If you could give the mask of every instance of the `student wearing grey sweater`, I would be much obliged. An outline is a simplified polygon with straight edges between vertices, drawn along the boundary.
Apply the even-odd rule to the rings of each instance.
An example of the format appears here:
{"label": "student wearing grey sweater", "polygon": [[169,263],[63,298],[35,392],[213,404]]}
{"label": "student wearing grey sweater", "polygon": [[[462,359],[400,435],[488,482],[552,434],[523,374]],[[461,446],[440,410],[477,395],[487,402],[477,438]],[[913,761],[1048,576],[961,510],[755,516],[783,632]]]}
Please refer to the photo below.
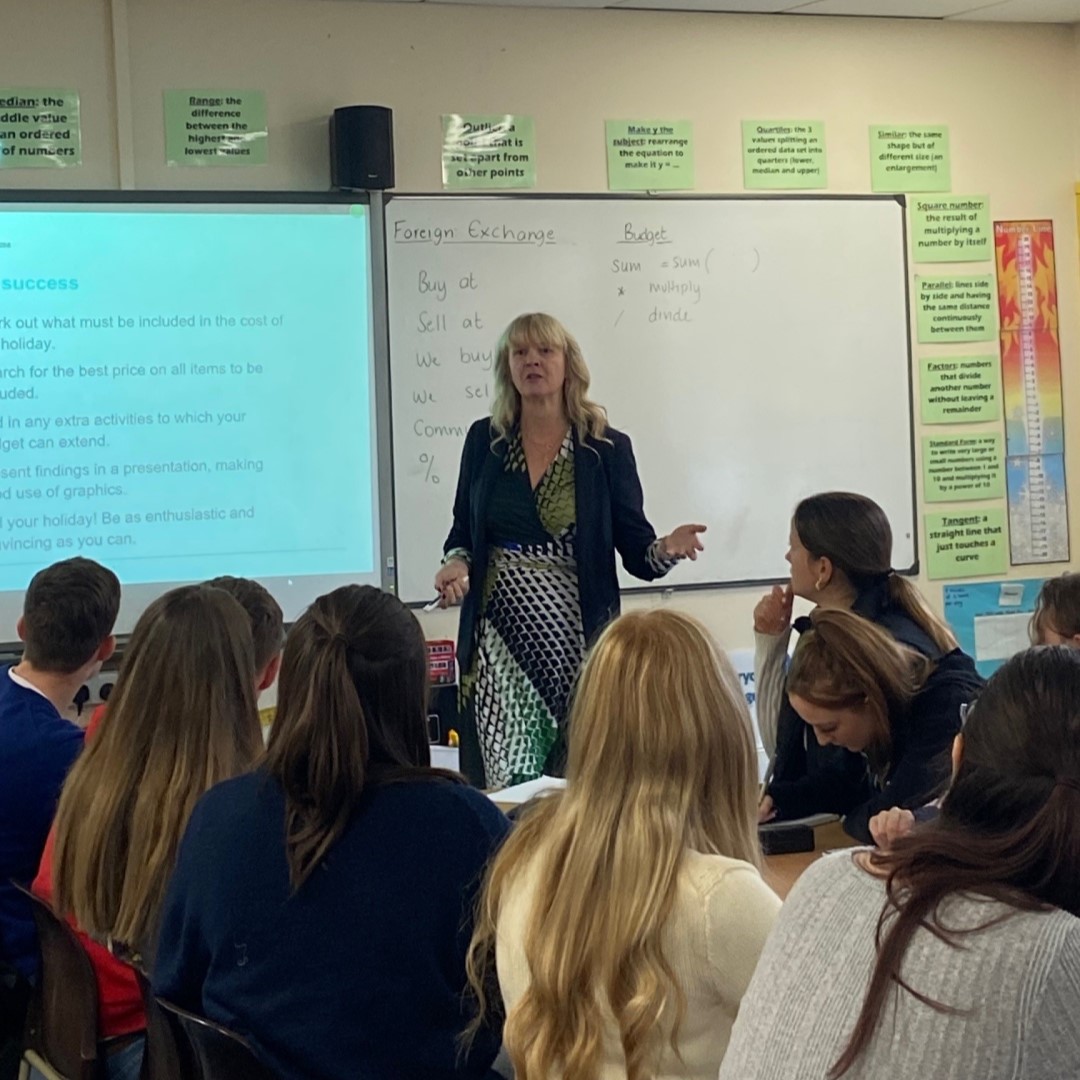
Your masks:
{"label": "student wearing grey sweater", "polygon": [[1063,647],[1032,649],[1006,663],[971,709],[953,751],[954,775],[937,820],[899,841],[891,852],[841,852],[823,859],[804,874],[783,909],[742,1003],[719,1080],[1066,1080],[1080,1076],[1080,789],[1080,655]]}

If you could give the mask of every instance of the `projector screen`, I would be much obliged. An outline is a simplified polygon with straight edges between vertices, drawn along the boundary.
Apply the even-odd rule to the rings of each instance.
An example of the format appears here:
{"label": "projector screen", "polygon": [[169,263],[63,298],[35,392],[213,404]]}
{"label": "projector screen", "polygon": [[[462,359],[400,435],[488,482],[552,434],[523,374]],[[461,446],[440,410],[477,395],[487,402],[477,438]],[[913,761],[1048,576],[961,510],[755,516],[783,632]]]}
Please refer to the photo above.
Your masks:
{"label": "projector screen", "polygon": [[313,195],[308,201],[189,202],[85,201],[81,195],[66,202],[0,201],[0,641],[12,641],[25,587],[36,571],[56,560],[82,554],[114,569],[125,592],[117,633],[127,633],[151,599],[177,584],[229,573],[263,581],[292,621],[316,595],[349,581],[381,584],[371,288],[369,207]]}

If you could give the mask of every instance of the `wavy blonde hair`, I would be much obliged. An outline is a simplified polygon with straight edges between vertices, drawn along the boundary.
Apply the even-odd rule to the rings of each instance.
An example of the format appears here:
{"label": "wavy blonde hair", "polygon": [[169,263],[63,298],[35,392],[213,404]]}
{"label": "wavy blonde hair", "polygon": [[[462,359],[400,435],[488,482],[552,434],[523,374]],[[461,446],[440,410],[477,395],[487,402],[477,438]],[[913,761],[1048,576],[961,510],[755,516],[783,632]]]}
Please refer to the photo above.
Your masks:
{"label": "wavy blonde hair", "polygon": [[154,601],[139,619],[126,650],[117,682],[101,727],[72,769],[59,802],[53,865],[55,904],[62,914],[72,915],[83,930],[101,940],[111,939],[138,951],[153,945],[160,911],[181,839],[196,801],[213,785],[248,770],[262,753],[262,739],[256,704],[254,650],[249,618],[236,600],[221,589],[202,585],[177,588]]}
{"label": "wavy blonde hair", "polygon": [[518,1080],[546,1080],[551,1074],[589,1080],[599,1075],[607,1009],[615,1016],[630,1080],[647,1080],[654,1055],[661,1051],[660,1020],[674,1017],[669,1040],[674,1053],[686,1008],[685,994],[663,951],[663,931],[674,906],[680,869],[687,850],[724,855],[761,865],[756,826],[757,777],[749,711],[733,669],[699,622],[677,612],[654,610],[623,615],[605,630],[584,667],[569,723],[568,785],[565,792],[545,798],[520,821],[490,867],[480,899],[466,967],[480,1008],[471,1030],[479,1029],[490,1006],[496,929],[508,890],[535,859],[542,859],[523,944],[532,982],[505,1020],[504,1039]]}
{"label": "wavy blonde hair", "polygon": [[608,425],[605,410],[588,398],[590,375],[579,344],[564,326],[552,316],[540,313],[518,315],[500,336],[494,368],[495,394],[492,409],[492,424],[499,439],[505,439],[520,420],[521,400],[510,373],[510,355],[513,348],[528,345],[555,347],[561,349],[565,358],[565,376],[563,386],[563,402],[566,415],[580,442],[588,438],[603,439]]}

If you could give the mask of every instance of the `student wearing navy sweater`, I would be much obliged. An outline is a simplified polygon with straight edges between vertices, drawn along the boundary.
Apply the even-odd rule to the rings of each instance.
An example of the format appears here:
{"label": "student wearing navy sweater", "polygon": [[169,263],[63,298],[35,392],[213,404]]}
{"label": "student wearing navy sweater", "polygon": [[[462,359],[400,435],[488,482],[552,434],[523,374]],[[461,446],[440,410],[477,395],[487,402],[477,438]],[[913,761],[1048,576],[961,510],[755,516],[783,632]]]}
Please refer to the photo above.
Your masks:
{"label": "student wearing navy sweater", "polygon": [[37,977],[38,943],[29,903],[11,884],[12,879],[27,886],[35,875],[65,777],[83,745],[83,732],[61,714],[70,707],[77,690],[114,651],[112,632],[120,603],[120,585],[114,573],[90,560],[75,557],[39,571],[29,585],[17,631],[25,646],[21,663],[0,669],[0,1069],[21,1037],[21,1012],[27,982]]}
{"label": "student wearing navy sweater", "polygon": [[500,1030],[485,1029],[466,1054],[459,1050],[459,1037],[468,1022],[465,963],[476,893],[487,861],[508,830],[507,820],[484,795],[466,786],[456,774],[431,769],[426,725],[427,663],[424,636],[414,616],[394,597],[371,587],[347,586],[316,600],[288,635],[282,663],[277,713],[263,769],[217,786],[199,801],[189,824],[165,907],[153,981],[156,994],[244,1034],[262,1060],[286,1080],[458,1080],[487,1077],[500,1042]]}
{"label": "student wearing navy sweater", "polygon": [[949,750],[961,727],[961,714],[983,687],[972,660],[958,648],[934,661],[899,643],[879,626],[849,610],[818,608],[811,614],[787,676],[789,701],[822,747],[842,747],[862,761],[862,774],[847,803],[837,808],[844,814],[844,831],[862,843],[872,842],[870,820],[890,808],[917,809],[943,792],[949,776]]}

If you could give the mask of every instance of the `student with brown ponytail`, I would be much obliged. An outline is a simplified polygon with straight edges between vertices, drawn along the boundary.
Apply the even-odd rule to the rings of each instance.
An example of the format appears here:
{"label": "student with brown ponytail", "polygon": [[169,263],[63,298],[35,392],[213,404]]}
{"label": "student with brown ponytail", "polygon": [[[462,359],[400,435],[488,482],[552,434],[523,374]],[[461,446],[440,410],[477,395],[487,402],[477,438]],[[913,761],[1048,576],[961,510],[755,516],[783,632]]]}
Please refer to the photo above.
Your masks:
{"label": "student with brown ponytail", "polygon": [[887,852],[845,852],[826,857],[805,872],[786,902],[739,1011],[719,1080],[1063,1080],[1080,1076],[1080,777],[1080,652],[1055,645],[1016,655],[995,674],[971,710],[953,748],[953,778],[936,821],[918,828]]}
{"label": "student with brown ponytail", "polygon": [[946,624],[933,613],[913,583],[892,571],[892,530],[882,507],[863,495],[832,491],[803,499],[793,515],[787,557],[792,577],[786,589],[774,588],[755,608],[757,714],[764,743],[772,758],[769,780],[759,817],[763,821],[776,817],[791,819],[823,812],[845,815],[864,797],[865,764],[861,757],[838,746],[819,745],[788,698],[785,667],[791,630],[801,633],[810,625],[804,618],[792,623],[792,603],[795,596],[811,601],[820,609],[850,610],[875,624],[901,644],[936,662],[958,650],[956,639]]}
{"label": "student with brown ponytail", "polygon": [[482,1029],[466,1055],[457,1043],[470,1017],[463,1003],[474,899],[488,859],[508,830],[508,822],[487,797],[466,785],[458,775],[431,768],[427,729],[427,658],[424,637],[415,616],[395,597],[370,587],[348,586],[321,597],[300,617],[287,638],[281,666],[277,712],[263,769],[211,790],[195,807],[167,898],[153,983],[157,994],[244,1034],[265,1063],[283,1080],[401,1080],[461,1080],[486,1077],[501,1040],[498,1021]]}

